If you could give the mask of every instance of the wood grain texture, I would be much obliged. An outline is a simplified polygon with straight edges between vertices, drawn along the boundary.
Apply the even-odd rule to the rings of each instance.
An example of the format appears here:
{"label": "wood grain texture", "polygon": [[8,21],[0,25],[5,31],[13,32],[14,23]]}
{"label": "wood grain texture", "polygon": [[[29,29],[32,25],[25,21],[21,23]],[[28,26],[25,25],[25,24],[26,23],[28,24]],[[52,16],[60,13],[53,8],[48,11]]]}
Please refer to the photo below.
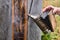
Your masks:
{"label": "wood grain texture", "polygon": [[14,4],[15,6],[14,0],[12,0],[12,40],[14,40]]}
{"label": "wood grain texture", "polygon": [[24,33],[24,40],[27,40],[27,35],[28,23],[28,15],[27,17],[28,12],[27,7],[28,9],[27,5],[28,7],[27,3],[28,5],[28,0],[24,0],[24,4],[25,10],[24,8],[25,14],[24,13],[25,17],[25,22],[24,27],[25,25],[24,30],[25,30]]}

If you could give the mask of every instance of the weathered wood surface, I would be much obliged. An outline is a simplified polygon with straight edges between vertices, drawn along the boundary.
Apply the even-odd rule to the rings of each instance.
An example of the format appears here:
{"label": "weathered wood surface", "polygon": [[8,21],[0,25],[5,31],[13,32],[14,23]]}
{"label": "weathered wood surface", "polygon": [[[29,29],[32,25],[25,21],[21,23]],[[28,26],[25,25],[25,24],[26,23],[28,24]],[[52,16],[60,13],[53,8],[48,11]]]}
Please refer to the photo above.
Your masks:
{"label": "weathered wood surface", "polygon": [[11,0],[0,0],[0,40],[11,40]]}
{"label": "weathered wood surface", "polygon": [[[39,28],[31,18],[29,18],[28,21],[28,40],[41,40],[41,30]],[[42,5],[42,0],[33,0],[33,2],[30,14],[34,15],[35,16],[39,15],[41,13]],[[28,0],[28,11],[29,13],[30,5],[32,0]]]}
{"label": "weathered wood surface", "polygon": [[28,12],[27,7],[27,0],[12,0],[12,22],[13,26],[12,24],[13,30],[12,28],[13,34],[13,38],[12,36],[13,40],[27,40],[27,31],[28,21],[27,16],[28,18],[27,14],[27,10]]}
{"label": "weathered wood surface", "polygon": [[12,0],[12,40],[14,40],[14,19],[15,7],[15,0]]}
{"label": "weathered wood surface", "polygon": [[28,11],[28,0],[24,0],[24,12],[25,10],[24,15],[24,20],[25,18],[24,22],[25,20],[24,25],[24,40],[28,40],[27,39],[28,34],[27,36],[28,32],[28,15],[27,17]]}

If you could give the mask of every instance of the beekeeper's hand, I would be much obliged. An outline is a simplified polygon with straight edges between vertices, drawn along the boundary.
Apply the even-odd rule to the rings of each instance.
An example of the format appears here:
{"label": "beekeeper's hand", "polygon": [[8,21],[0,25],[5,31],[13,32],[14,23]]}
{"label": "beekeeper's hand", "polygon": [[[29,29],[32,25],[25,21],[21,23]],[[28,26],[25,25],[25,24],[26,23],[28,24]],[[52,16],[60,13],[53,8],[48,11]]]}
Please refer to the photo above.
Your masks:
{"label": "beekeeper's hand", "polygon": [[59,7],[55,7],[51,5],[48,6],[43,9],[43,13],[44,12],[48,11],[53,10],[53,14],[57,14],[60,15],[60,8]]}

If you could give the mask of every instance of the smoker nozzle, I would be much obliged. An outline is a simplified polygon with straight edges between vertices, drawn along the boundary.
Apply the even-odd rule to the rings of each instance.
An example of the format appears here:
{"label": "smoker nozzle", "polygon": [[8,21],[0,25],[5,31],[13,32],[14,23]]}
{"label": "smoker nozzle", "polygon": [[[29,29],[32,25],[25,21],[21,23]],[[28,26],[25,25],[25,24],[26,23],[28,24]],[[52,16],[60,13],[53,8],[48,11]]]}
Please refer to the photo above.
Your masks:
{"label": "smoker nozzle", "polygon": [[30,14],[27,15],[31,18],[34,19],[36,19],[40,17],[38,16],[34,16]]}

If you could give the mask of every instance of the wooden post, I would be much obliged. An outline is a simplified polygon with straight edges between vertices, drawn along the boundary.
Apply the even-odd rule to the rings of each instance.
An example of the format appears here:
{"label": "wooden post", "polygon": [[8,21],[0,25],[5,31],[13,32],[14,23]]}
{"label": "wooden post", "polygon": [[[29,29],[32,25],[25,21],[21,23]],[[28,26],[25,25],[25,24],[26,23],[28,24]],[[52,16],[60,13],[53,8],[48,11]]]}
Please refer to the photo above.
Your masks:
{"label": "wooden post", "polygon": [[12,0],[12,40],[14,40],[14,0]]}
{"label": "wooden post", "polygon": [[[24,40],[27,40],[27,32],[28,20],[27,11],[28,13],[27,6],[27,0],[23,0],[22,2],[22,0],[18,0],[19,4],[18,2],[19,7],[20,17],[20,31],[21,33],[23,29],[21,28],[24,27],[24,38],[23,36]],[[12,40],[14,40],[14,14],[15,6],[14,8],[15,4],[14,1],[16,0],[12,0]],[[24,20],[21,19],[24,18]],[[24,21],[24,23],[21,22]],[[23,14],[23,18],[22,16]],[[24,12],[23,13],[23,11],[24,11]],[[24,25],[24,26],[23,27],[23,25]]]}
{"label": "wooden post", "polygon": [[[24,40],[27,40],[27,29],[28,29],[27,26],[28,26],[28,16],[27,16],[27,12],[29,11],[27,10],[27,0],[21,0],[19,1],[19,7],[20,7],[20,29],[22,31],[22,27],[24,27]],[[22,18],[25,20],[22,20]],[[22,15],[23,15],[23,18]],[[23,26],[23,25],[25,25]],[[23,12],[22,12],[23,11]],[[24,21],[24,22],[23,21]],[[23,23],[22,22],[23,22]]]}
{"label": "wooden post", "polygon": [[27,40],[27,32],[28,20],[26,19],[28,19],[27,15],[28,11],[27,8],[28,0],[24,0],[24,4],[25,10],[25,22],[24,33],[24,40]]}

